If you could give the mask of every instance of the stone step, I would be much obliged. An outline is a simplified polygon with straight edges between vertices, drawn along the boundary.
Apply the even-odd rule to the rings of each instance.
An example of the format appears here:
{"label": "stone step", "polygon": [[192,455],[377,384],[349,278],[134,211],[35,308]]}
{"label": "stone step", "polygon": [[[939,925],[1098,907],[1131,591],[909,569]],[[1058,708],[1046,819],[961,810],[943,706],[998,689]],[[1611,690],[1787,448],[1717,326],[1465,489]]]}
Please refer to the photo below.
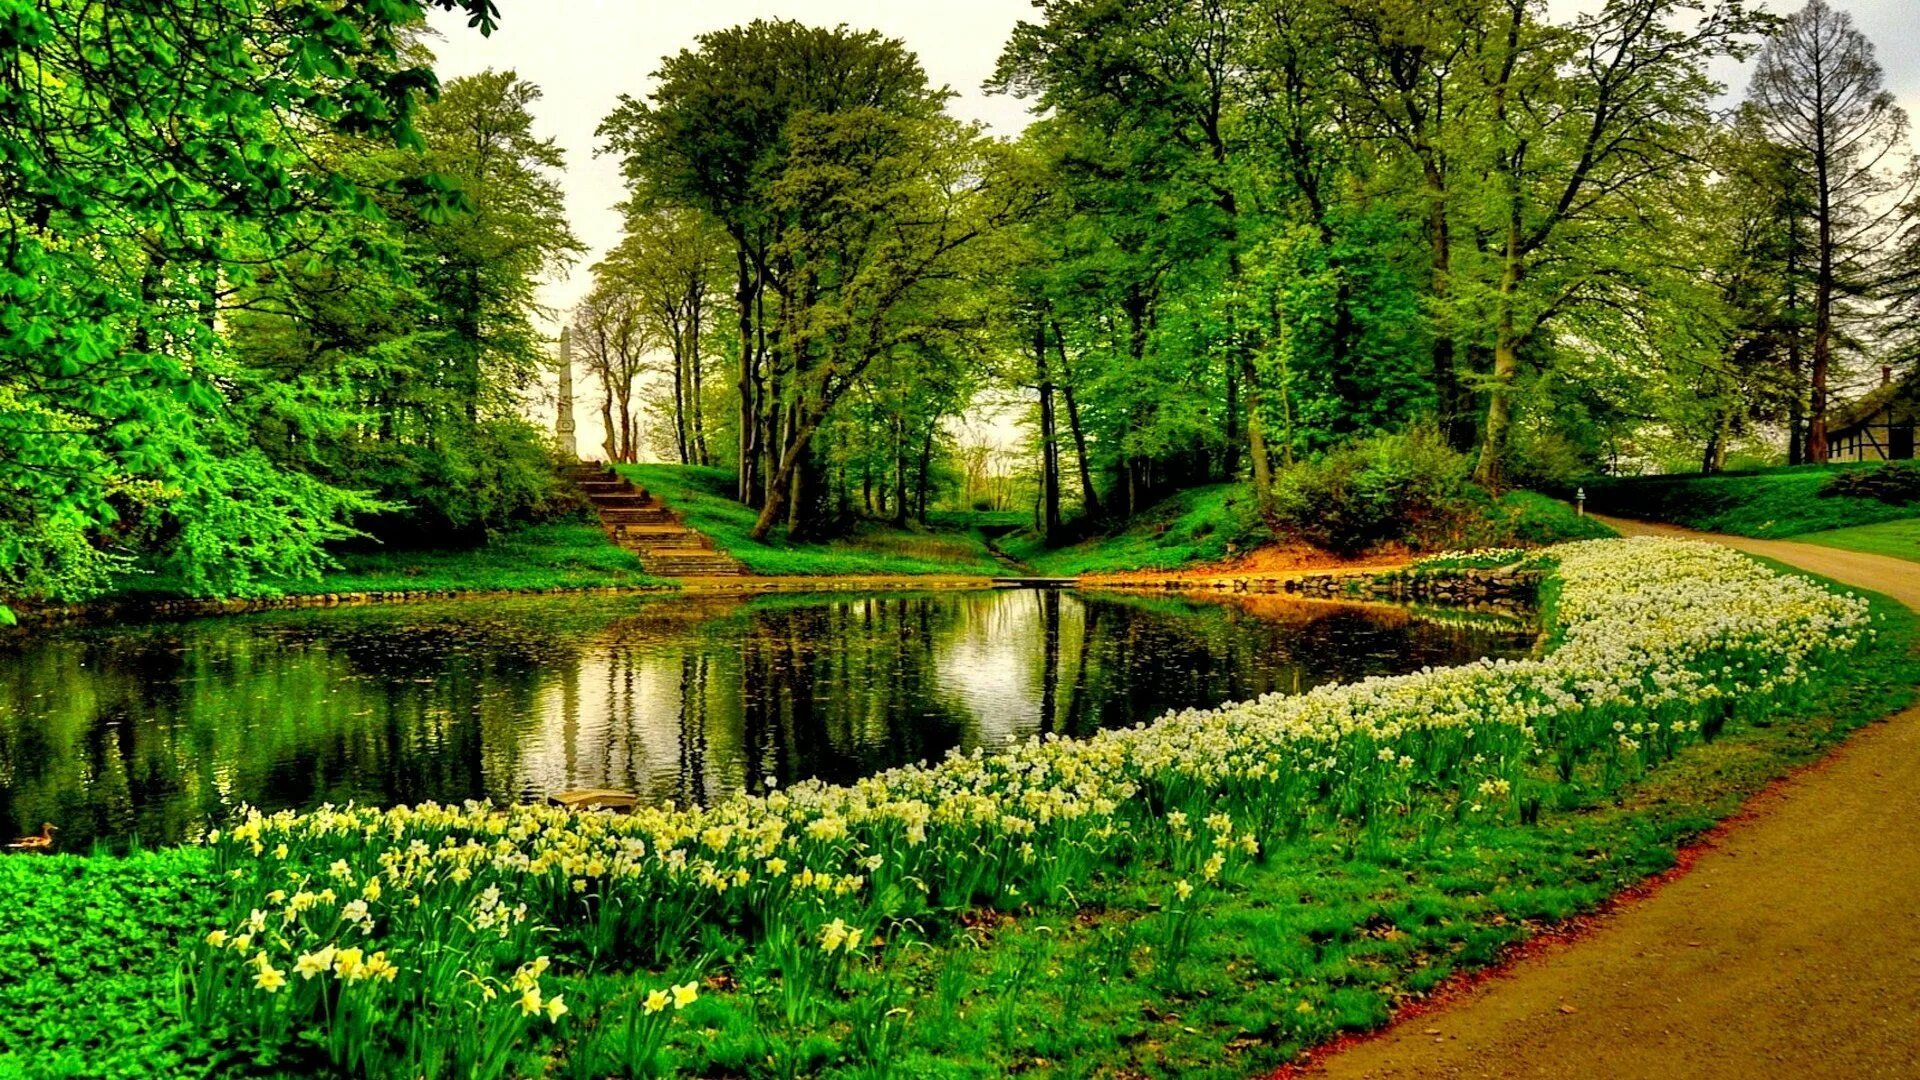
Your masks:
{"label": "stone step", "polygon": [[668,529],[640,530],[614,530],[613,537],[622,546],[631,549],[677,549],[712,552],[712,541],[702,534],[683,529]]}
{"label": "stone step", "polygon": [[688,538],[662,539],[654,541],[638,540],[624,540],[622,546],[646,559],[655,558],[675,559],[680,557],[699,559],[718,557],[729,558],[709,547],[697,545]]}
{"label": "stone step", "polygon": [[589,498],[595,507],[602,509],[640,509],[659,505],[651,495],[641,490],[600,494],[590,494]]}
{"label": "stone step", "polygon": [[634,508],[603,508],[598,511],[602,523],[610,526],[628,524],[676,524],[677,520],[669,510],[663,506],[656,505]]}
{"label": "stone step", "polygon": [[702,543],[708,542],[704,535],[676,521],[670,519],[663,521],[651,521],[623,522],[603,521],[609,532],[615,535],[648,536],[679,536],[689,538],[690,544],[696,539]]}
{"label": "stone step", "polygon": [[709,553],[706,557],[683,557],[647,556],[642,559],[643,567],[648,573],[669,577],[724,576],[740,576],[746,573],[745,567],[727,556]]}
{"label": "stone step", "polygon": [[578,485],[582,491],[590,496],[598,495],[631,493],[641,490],[636,488],[627,481],[618,479],[579,480]]}

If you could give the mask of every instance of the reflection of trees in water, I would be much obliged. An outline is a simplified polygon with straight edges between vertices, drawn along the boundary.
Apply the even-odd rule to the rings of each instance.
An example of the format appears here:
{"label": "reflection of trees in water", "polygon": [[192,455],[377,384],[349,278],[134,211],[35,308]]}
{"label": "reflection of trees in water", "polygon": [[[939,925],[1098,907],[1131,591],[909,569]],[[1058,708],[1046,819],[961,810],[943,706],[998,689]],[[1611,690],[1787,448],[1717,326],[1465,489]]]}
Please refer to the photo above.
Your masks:
{"label": "reflection of trees in water", "polygon": [[1197,600],[1041,590],[959,594],[463,605],[382,613],[334,612],[57,633],[0,656],[0,827],[22,832],[53,819],[69,839],[136,834],[150,842],[177,839],[243,801],[271,808],[331,801],[516,800],[569,788],[609,786],[687,805],[814,776],[841,782],[880,768],[1045,731],[1080,734],[1190,706],[1525,648],[1525,637],[1436,625],[1348,605],[1262,602],[1257,611]]}

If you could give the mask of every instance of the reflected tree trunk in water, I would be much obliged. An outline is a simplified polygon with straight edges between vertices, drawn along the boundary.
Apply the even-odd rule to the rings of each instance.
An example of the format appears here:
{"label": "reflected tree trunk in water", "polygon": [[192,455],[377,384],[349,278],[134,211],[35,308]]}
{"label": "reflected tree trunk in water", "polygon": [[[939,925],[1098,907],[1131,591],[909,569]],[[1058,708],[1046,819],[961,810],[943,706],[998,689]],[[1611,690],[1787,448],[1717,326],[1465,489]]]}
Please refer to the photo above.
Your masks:
{"label": "reflected tree trunk in water", "polygon": [[1037,592],[1042,621],[1042,653],[1041,696],[1039,726],[1041,731],[1055,731],[1060,671],[1060,633],[1061,603],[1059,591],[1054,589],[1042,589]]}
{"label": "reflected tree trunk in water", "polygon": [[1090,710],[1089,664],[1096,647],[1096,634],[1101,609],[1099,605],[1082,601],[1082,611],[1080,644],[1073,687],[1068,702],[1066,720],[1061,733],[1077,735],[1087,730],[1086,719]]}
{"label": "reflected tree trunk in water", "polygon": [[679,688],[678,721],[680,740],[679,782],[685,803],[706,803],[713,793],[708,790],[706,768],[708,756],[707,657],[687,651],[681,658]]}

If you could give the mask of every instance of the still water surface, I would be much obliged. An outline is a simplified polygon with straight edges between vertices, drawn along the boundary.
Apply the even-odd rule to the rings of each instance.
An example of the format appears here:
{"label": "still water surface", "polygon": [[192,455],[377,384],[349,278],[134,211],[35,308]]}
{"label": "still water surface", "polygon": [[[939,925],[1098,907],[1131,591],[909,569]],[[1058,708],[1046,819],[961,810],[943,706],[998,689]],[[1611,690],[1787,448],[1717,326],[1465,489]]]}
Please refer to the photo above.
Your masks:
{"label": "still water surface", "polygon": [[841,782],[890,766],[1052,731],[1076,735],[1260,694],[1528,651],[1530,633],[1432,622],[1397,609],[1262,597],[1237,602],[1048,591],[694,598],[554,598],[290,612],[139,625],[37,631],[0,638],[0,838],[56,823],[65,850],[101,841],[161,844],[194,836],[238,806],[307,808],[326,802],[523,801],[570,789],[608,786],[683,805],[814,776]]}

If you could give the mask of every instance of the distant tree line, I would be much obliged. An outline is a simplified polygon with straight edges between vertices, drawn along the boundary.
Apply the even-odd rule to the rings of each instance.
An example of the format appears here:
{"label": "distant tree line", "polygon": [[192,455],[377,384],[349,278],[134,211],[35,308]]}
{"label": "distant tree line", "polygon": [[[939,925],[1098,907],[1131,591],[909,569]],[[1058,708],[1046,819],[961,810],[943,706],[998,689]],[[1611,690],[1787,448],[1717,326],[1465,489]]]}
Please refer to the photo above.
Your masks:
{"label": "distant tree line", "polygon": [[[625,237],[594,265],[590,296],[565,318],[598,397],[608,460],[657,457],[730,469],[761,534],[829,535],[865,519],[924,521],[940,497],[1005,505],[1008,476],[981,484],[980,409],[1010,403],[1022,419],[1034,521],[1055,542],[1201,482],[1244,481],[1267,512],[1279,473],[1370,436],[1417,429],[1465,456],[1487,488],[1569,480],[1615,457],[1679,446],[1709,471],[1755,433],[1784,431],[1789,461],[1825,461],[1832,407],[1881,365],[1910,369],[1920,344],[1920,203],[1905,124],[1863,36],[1823,0],[1779,20],[1732,0],[1608,0],[1589,14],[1556,20],[1532,0],[1044,0],[1007,42],[989,89],[1030,100],[1037,120],[1011,141],[959,121],[906,46],[874,33],[767,20],[712,33],[662,62],[651,93],[614,102],[599,135],[626,175]],[[84,597],[142,570],[201,593],[254,593],[323,568],[331,543],[474,537],[564,507],[547,436],[528,416],[552,352],[536,287],[584,253],[562,214],[564,156],[532,123],[539,89],[507,71],[437,83],[423,33],[426,10],[461,8],[483,33],[495,29],[491,0],[204,0],[189,7],[24,0],[0,13],[0,597]],[[1724,108],[1713,64],[1758,58],[1744,100]]]}

